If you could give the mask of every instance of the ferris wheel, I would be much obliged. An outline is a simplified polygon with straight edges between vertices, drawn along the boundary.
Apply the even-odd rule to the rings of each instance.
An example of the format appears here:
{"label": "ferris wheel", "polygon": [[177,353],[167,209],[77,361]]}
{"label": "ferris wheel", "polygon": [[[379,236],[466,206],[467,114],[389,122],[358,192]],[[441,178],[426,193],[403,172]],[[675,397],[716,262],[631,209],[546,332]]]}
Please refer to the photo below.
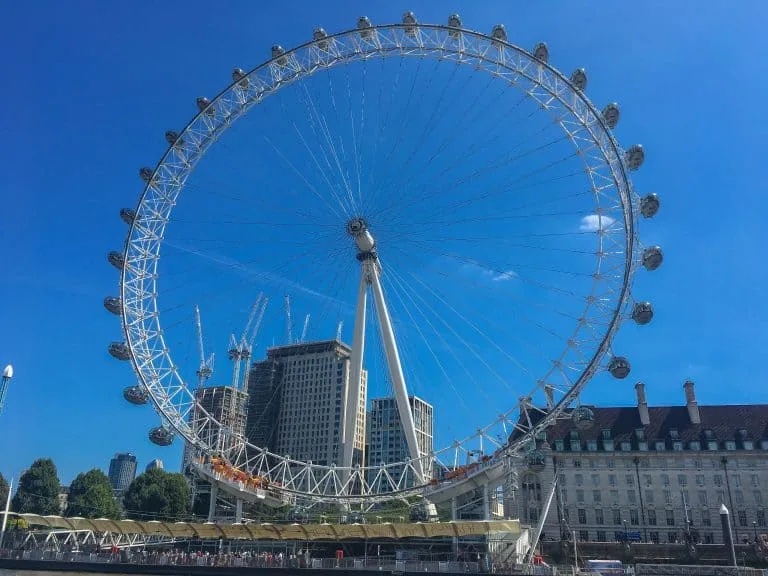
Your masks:
{"label": "ferris wheel", "polygon": [[[270,59],[249,71],[233,69],[230,83],[213,98],[197,98],[197,113],[182,130],[166,132],[167,146],[156,166],[139,170],[144,186],[137,207],[119,213],[130,229],[123,252],[109,252],[108,261],[121,271],[120,295],[105,299],[106,309],[121,317],[125,341],[110,343],[109,354],[132,365],[138,381],[123,393],[131,404],[151,403],[164,422],[149,435],[155,444],[170,444],[177,433],[200,453],[199,474],[246,497],[267,487],[278,497],[339,502],[374,502],[416,493],[432,495],[461,486],[477,474],[496,478],[512,460],[540,472],[542,461],[536,438],[559,418],[572,418],[579,428],[590,428],[595,414],[578,397],[593,377],[627,378],[631,362],[612,347],[615,334],[625,318],[643,326],[653,319],[653,305],[631,295],[632,278],[639,269],[656,270],[664,259],[659,246],[643,246],[638,239],[639,221],[654,217],[660,206],[657,194],[638,194],[629,176],[645,162],[643,146],[621,147],[614,132],[621,118],[618,104],[597,107],[586,97],[587,73],[581,68],[566,76],[551,65],[545,43],[529,51],[510,43],[502,24],[486,34],[466,29],[457,14],[444,25],[422,24],[408,11],[399,24],[376,25],[361,16],[355,28],[332,35],[317,27],[310,41],[289,51],[273,45]],[[337,429],[338,460],[317,463],[299,455],[255,444],[220,421],[198,401],[183,338],[174,336],[192,302],[209,297],[223,311],[254,285],[294,292],[311,304],[317,333],[329,334],[339,321],[353,327]],[[357,419],[373,389],[390,399],[403,433],[404,453],[397,461],[356,461]],[[435,428],[425,449],[421,418],[409,404],[415,394],[434,403]],[[318,395],[320,405],[294,417],[322,421],[335,412],[331,401]],[[222,478],[217,465],[235,469],[238,476]]]}

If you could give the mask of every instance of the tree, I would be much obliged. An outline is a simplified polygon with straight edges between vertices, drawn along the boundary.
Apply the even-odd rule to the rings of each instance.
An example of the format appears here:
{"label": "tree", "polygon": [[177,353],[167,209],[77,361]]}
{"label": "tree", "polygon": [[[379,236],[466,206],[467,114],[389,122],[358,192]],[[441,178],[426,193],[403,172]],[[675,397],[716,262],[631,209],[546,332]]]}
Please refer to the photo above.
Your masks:
{"label": "tree", "polygon": [[190,490],[187,481],[181,473],[170,473],[161,469],[152,469],[137,477],[131,484],[125,494],[123,502],[127,517],[139,520],[153,520],[180,521],[188,519],[190,514]]}
{"label": "tree", "polygon": [[55,465],[51,459],[38,459],[31,466],[20,478],[18,490],[12,500],[12,509],[19,513],[32,513],[44,515],[56,515],[60,513],[59,495],[60,489],[60,484]]}
{"label": "tree", "polygon": [[9,485],[2,474],[0,472],[0,508],[4,509],[8,495]]}
{"label": "tree", "polygon": [[119,519],[121,515],[121,509],[114,497],[108,477],[100,469],[93,469],[88,472],[79,474],[70,485],[67,509],[67,515],[88,518],[100,518]]}

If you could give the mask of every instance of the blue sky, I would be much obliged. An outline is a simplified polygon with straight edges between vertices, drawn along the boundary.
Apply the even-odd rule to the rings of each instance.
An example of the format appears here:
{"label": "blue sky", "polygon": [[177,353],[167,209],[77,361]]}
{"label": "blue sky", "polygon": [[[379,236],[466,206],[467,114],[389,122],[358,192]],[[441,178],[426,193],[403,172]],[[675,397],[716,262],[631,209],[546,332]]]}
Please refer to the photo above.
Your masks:
{"label": "blue sky", "polygon": [[[130,407],[121,397],[122,388],[133,383],[130,370],[105,354],[106,343],[120,338],[117,322],[102,309],[101,298],[116,292],[117,275],[104,259],[107,250],[119,248],[125,229],[116,214],[121,207],[134,205],[140,191],[137,167],[153,164],[163,151],[163,132],[183,126],[195,112],[194,98],[214,94],[227,84],[232,67],[251,68],[265,59],[273,42],[289,47],[306,41],[317,24],[332,32],[353,26],[360,11],[359,2],[297,3],[288,10],[278,5],[234,2],[212,10],[210,3],[37,3],[8,7],[0,27],[9,57],[4,64],[6,104],[2,109],[0,148],[5,168],[0,178],[4,212],[0,243],[2,257],[0,363],[12,362],[17,371],[0,424],[0,473],[14,477],[36,457],[51,456],[65,481],[94,466],[105,467],[115,451],[135,451],[142,467],[156,456],[177,467],[181,446],[163,450],[149,443],[145,432],[159,420],[150,409]],[[694,378],[700,403],[764,401],[765,334],[768,329],[768,308],[764,298],[767,275],[761,254],[768,202],[763,191],[760,151],[766,137],[766,81],[759,72],[768,53],[765,38],[755,24],[766,19],[762,2],[742,3],[738,13],[716,3],[646,2],[641,8],[614,3],[598,10],[592,2],[552,2],[545,6],[500,2],[416,2],[394,8],[390,2],[369,3],[364,11],[375,22],[397,21],[410,8],[422,22],[444,22],[450,12],[459,11],[467,27],[487,32],[497,22],[505,23],[511,41],[528,49],[541,39],[549,44],[551,63],[566,72],[583,65],[589,72],[588,96],[597,104],[619,101],[623,115],[617,133],[623,144],[643,143],[648,156],[635,181],[639,190],[658,192],[663,202],[659,217],[641,228],[642,240],[664,246],[666,260],[659,272],[639,274],[634,293],[655,303],[656,317],[649,327],[624,326],[615,348],[632,359],[633,373],[625,382],[599,375],[584,394],[584,402],[632,404],[634,381],[645,381],[651,404],[681,403],[683,379]],[[323,304],[298,291],[262,283],[239,290],[225,303],[200,301],[209,346],[217,351],[219,378],[227,379],[224,340],[244,322],[242,317],[260,289],[274,298],[261,337],[261,347],[283,339],[282,293],[291,292],[297,325],[311,312],[310,336],[333,336],[337,320],[345,319],[345,338],[351,336],[351,320],[342,307]],[[193,239],[216,233],[219,247],[206,253],[248,261],[247,249],[225,242],[241,236],[238,228],[222,224],[243,205],[212,202],[210,192],[179,203],[177,228],[169,227],[169,237],[198,251],[204,246]],[[248,123],[242,125],[202,164],[192,183],[205,193],[227,188],[241,195],[259,174],[266,190],[278,177],[245,156]],[[167,271],[181,280],[182,288],[168,296],[168,306],[180,305],[218,284],[216,263],[177,250],[168,252]],[[428,387],[435,368],[413,362],[414,390],[432,398],[445,422],[459,422],[466,415],[452,394]],[[169,337],[176,360],[194,373],[196,359],[188,306]],[[357,280],[341,273],[339,284],[303,271],[295,280],[349,298]],[[487,384],[465,388],[472,427],[482,424],[482,394],[500,398],[501,390]],[[280,111],[300,103],[286,99],[246,121],[280,135]],[[481,320],[493,318],[490,299],[466,305]],[[423,280],[443,265],[436,254],[424,253]],[[276,248],[249,256],[277,264],[288,254]],[[205,277],[199,286],[186,286],[191,264]],[[532,329],[517,335],[536,344],[540,335]],[[448,297],[467,302],[460,288],[448,288]],[[444,442],[464,428],[443,426]],[[435,82],[463,82],[442,71]],[[485,421],[509,403],[501,401],[486,413]],[[207,228],[192,217],[212,213]],[[414,285],[413,268],[397,268]],[[368,366],[374,372],[378,356],[372,352]],[[405,108],[405,102],[392,98],[393,109]],[[468,271],[457,267],[450,272],[457,278]],[[424,354],[415,343],[411,356]],[[239,280],[229,269],[228,282]]]}

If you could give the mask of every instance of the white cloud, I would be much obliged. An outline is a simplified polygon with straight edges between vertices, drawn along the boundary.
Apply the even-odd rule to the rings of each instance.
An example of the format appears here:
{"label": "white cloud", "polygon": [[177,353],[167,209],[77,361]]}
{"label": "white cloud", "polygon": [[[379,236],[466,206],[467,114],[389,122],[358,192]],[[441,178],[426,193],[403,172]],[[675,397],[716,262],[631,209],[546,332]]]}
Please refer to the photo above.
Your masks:
{"label": "white cloud", "polygon": [[593,214],[582,217],[580,224],[580,230],[583,232],[597,232],[602,227],[603,230],[610,228],[615,221],[615,219],[609,216]]}
{"label": "white cloud", "polygon": [[517,273],[512,270],[502,271],[491,269],[477,262],[470,262],[472,263],[467,263],[462,266],[462,270],[469,274],[482,276],[493,281],[504,281],[517,278]]}
{"label": "white cloud", "polygon": [[493,281],[504,281],[514,279],[518,277],[517,273],[509,269],[508,271],[497,273],[493,276]]}

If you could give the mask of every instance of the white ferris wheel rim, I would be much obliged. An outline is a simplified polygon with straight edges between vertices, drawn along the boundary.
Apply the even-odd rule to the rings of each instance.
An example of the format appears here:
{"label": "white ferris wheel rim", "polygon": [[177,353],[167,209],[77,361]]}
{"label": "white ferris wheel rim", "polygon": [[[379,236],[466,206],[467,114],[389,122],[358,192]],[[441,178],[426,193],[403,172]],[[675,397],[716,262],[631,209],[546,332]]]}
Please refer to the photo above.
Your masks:
{"label": "white ferris wheel rim", "polygon": [[[191,389],[179,374],[164,339],[157,300],[157,266],[165,230],[175,201],[198,161],[223,132],[252,107],[280,89],[315,72],[377,56],[427,56],[472,66],[513,83],[523,79],[542,90],[540,94],[560,104],[592,142],[595,156],[602,159],[602,167],[614,180],[624,218],[624,261],[620,294],[610,316],[604,335],[583,372],[550,409],[542,410],[529,404],[531,396],[545,384],[546,375],[530,393],[488,425],[468,437],[421,458],[451,468],[439,458],[458,451],[479,438],[499,447],[498,454],[515,456],[540,432],[561,416],[601,366],[630,298],[631,279],[637,266],[637,204],[623,150],[595,106],[565,75],[518,46],[479,32],[447,26],[421,23],[377,25],[364,29],[352,29],[308,42],[261,64],[227,86],[178,133],[179,146],[171,145],[157,164],[142,193],[126,243],[120,286],[122,322],[132,365],[161,417],[189,442],[210,455],[213,449],[193,431],[173,400]],[[354,500],[384,499],[423,489],[425,485],[404,487],[401,479],[393,479],[386,471],[400,467],[406,473],[411,461],[346,470],[341,467],[307,463],[272,453],[239,437],[228,454],[230,460],[241,462],[246,469],[268,477],[284,477],[287,469],[300,471],[296,474],[319,478],[330,476],[359,480],[364,486]],[[501,424],[517,432],[515,439],[506,438],[501,446],[488,432]],[[221,423],[198,407],[209,429],[224,429]],[[527,410],[540,411],[541,416],[527,426],[520,417]],[[322,499],[347,497],[346,487],[339,487],[334,494],[321,494]],[[312,496],[311,490],[298,489],[296,481],[282,490]],[[383,472],[378,481],[367,483],[365,478],[367,470]],[[527,93],[536,101],[539,94]]]}

